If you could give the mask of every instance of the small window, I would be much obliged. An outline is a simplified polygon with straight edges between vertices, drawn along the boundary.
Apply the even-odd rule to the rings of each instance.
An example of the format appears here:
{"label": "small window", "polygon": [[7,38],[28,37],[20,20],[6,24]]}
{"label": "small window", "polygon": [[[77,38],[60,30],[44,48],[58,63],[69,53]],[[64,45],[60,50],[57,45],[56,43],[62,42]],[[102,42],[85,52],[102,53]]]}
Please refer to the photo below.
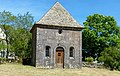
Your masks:
{"label": "small window", "polygon": [[73,47],[70,47],[70,52],[69,53],[70,57],[73,57],[74,49]]}
{"label": "small window", "polygon": [[49,57],[50,55],[50,46],[46,46],[46,57]]}
{"label": "small window", "polygon": [[62,29],[59,29],[58,32],[60,35],[62,33]]}

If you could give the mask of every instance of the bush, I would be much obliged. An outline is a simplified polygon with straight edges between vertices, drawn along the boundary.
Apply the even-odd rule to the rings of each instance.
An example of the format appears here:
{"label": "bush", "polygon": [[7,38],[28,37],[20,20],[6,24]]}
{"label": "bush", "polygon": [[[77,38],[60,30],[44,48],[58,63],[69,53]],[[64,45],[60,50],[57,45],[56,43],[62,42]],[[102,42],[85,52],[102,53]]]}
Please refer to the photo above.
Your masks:
{"label": "bush", "polygon": [[25,65],[30,65],[31,63],[31,58],[26,58],[21,61],[23,61],[22,64]]}
{"label": "bush", "polygon": [[106,48],[101,54],[101,55],[98,60],[101,62],[104,62],[104,66],[110,68],[112,70],[116,69],[114,70],[120,70],[120,50],[117,49],[119,48],[113,47],[108,47],[110,48]]}
{"label": "bush", "polygon": [[94,61],[93,57],[87,57],[86,59],[85,57],[85,61],[89,63],[90,64]]}
{"label": "bush", "polygon": [[120,64],[118,67],[118,71],[120,71]]}
{"label": "bush", "polygon": [[22,58],[18,58],[18,63],[23,63],[23,62]]}
{"label": "bush", "polygon": [[4,58],[0,58],[0,64],[5,63],[6,59]]}

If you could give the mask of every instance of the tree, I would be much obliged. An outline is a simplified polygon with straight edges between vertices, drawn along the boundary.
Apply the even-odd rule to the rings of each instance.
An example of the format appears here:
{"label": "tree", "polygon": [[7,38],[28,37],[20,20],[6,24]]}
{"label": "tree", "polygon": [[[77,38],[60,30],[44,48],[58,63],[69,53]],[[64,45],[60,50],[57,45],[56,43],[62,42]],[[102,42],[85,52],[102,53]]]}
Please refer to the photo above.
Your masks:
{"label": "tree", "polygon": [[83,31],[83,53],[84,57],[86,54],[88,57],[91,56],[95,58],[98,58],[99,57],[101,52],[106,48],[109,47],[116,46],[119,32],[119,30],[117,26],[117,24],[114,18],[110,16],[106,16],[97,14],[92,15],[88,16],[86,22],[85,20],[84,25],[86,29],[84,30]]}
{"label": "tree", "polygon": [[4,12],[0,12],[0,26],[4,33],[6,37],[5,36],[5,40],[7,48],[7,53],[6,58],[8,58],[9,48],[10,45],[8,44],[10,43],[9,38],[9,36],[10,32],[9,34],[11,26],[15,25],[14,24],[14,21],[16,17],[15,16],[10,13],[12,12],[6,11],[2,11]]}
{"label": "tree", "polygon": [[0,26],[5,34],[6,36],[5,40],[7,45],[7,54],[6,58],[8,58],[9,51],[10,52],[14,52],[16,56],[18,56],[20,58],[27,58],[31,56],[30,53],[31,55],[31,43],[30,45],[31,35],[30,30],[32,26],[34,19],[33,21],[33,16],[27,12],[27,13],[23,15],[19,14],[16,16],[12,15],[12,13],[8,11],[2,11],[4,12],[0,12]]}
{"label": "tree", "polygon": [[0,38],[0,51],[3,50],[5,50],[5,46],[4,39]]}
{"label": "tree", "polygon": [[[117,44],[117,48],[120,49],[120,33],[118,35],[118,39],[116,39]],[[118,27],[119,31],[120,31],[120,27]]]}
{"label": "tree", "polygon": [[22,15],[18,14],[17,18],[16,19],[15,31],[11,39],[12,43],[11,42],[12,47],[11,47],[15,53],[19,58],[30,58],[31,57],[31,53],[32,49],[31,47],[32,47],[30,43],[31,41],[30,42],[31,38],[31,35],[30,30],[33,24],[33,20],[34,22],[33,17],[33,16],[27,12],[26,14]]}

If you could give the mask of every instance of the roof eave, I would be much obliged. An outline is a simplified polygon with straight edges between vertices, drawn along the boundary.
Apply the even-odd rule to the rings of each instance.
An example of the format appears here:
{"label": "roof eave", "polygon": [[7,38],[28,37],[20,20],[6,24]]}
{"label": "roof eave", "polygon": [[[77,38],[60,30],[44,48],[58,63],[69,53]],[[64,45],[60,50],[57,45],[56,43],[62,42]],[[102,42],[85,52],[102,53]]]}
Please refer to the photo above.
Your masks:
{"label": "roof eave", "polygon": [[32,34],[32,30],[36,28],[36,27],[43,28],[54,29],[58,29],[69,30],[80,31],[85,28],[82,26],[83,27],[79,26],[81,27],[76,26],[78,27],[72,26],[74,27],[70,26],[65,26],[53,25],[40,24],[34,24],[31,30],[30,31]]}

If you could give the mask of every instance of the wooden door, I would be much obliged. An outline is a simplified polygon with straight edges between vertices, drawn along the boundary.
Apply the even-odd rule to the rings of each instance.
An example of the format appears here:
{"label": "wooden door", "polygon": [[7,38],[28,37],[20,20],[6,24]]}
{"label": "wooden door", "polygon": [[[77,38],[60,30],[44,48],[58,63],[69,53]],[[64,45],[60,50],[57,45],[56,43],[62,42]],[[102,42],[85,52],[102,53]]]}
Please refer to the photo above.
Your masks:
{"label": "wooden door", "polygon": [[56,50],[56,63],[57,67],[63,67],[64,61],[64,54],[63,50]]}

